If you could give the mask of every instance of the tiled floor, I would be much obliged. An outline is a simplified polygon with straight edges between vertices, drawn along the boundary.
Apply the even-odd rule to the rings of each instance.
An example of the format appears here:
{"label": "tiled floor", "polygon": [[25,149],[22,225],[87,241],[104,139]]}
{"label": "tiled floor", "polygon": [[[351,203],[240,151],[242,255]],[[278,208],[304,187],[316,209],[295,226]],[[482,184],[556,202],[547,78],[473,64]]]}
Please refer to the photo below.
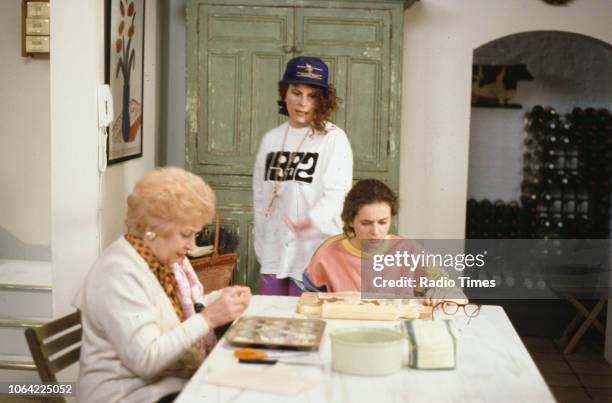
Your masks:
{"label": "tiled floor", "polygon": [[602,344],[589,341],[582,341],[572,354],[564,355],[552,339],[540,338],[522,338],[525,344],[553,393],[559,402],[612,402],[612,365],[603,358],[603,349]]}

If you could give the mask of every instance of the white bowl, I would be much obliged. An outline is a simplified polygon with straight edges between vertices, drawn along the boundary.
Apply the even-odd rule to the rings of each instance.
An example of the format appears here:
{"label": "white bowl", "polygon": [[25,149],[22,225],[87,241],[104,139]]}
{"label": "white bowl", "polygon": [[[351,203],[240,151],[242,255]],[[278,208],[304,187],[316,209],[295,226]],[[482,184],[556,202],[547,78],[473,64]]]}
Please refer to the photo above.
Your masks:
{"label": "white bowl", "polygon": [[332,351],[332,366],[334,370],[345,373],[359,375],[387,375],[400,371],[402,362],[402,345],[404,339],[401,333],[391,329],[362,327],[364,328],[353,328],[339,329],[331,333]]}

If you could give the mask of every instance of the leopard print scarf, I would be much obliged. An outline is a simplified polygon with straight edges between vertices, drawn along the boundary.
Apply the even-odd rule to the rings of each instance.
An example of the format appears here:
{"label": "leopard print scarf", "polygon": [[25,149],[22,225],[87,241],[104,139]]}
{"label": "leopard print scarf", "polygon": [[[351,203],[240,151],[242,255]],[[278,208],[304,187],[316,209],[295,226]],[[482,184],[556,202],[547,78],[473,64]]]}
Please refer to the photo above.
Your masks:
{"label": "leopard print scarf", "polygon": [[171,302],[178,317],[181,322],[185,320],[184,313],[181,306],[180,301],[177,282],[173,272],[169,265],[165,265],[161,264],[149,247],[144,242],[142,238],[128,233],[125,238],[146,262]]}

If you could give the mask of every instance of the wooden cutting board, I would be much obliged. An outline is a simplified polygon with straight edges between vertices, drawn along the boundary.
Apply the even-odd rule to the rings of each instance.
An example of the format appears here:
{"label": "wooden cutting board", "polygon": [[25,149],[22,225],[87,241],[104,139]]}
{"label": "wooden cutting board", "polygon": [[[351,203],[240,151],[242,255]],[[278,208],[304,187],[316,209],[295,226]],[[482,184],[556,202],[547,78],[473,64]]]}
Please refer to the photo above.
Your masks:
{"label": "wooden cutting board", "polygon": [[415,299],[408,300],[388,299],[361,299],[361,294],[357,292],[327,293],[304,292],[298,301],[297,312],[310,317],[317,317],[329,319],[377,320],[397,320],[402,319],[431,318],[431,307],[422,306],[421,300]]}

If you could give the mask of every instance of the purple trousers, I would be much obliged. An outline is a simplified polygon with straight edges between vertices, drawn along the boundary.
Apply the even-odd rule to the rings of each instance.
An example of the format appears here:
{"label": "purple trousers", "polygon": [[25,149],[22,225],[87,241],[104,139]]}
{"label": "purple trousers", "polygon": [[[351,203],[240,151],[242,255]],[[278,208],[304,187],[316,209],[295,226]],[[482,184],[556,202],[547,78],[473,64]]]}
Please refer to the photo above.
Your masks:
{"label": "purple trousers", "polygon": [[275,275],[271,274],[262,274],[260,280],[259,295],[270,295],[293,296],[299,296],[302,294],[302,290],[289,278],[278,279]]}

